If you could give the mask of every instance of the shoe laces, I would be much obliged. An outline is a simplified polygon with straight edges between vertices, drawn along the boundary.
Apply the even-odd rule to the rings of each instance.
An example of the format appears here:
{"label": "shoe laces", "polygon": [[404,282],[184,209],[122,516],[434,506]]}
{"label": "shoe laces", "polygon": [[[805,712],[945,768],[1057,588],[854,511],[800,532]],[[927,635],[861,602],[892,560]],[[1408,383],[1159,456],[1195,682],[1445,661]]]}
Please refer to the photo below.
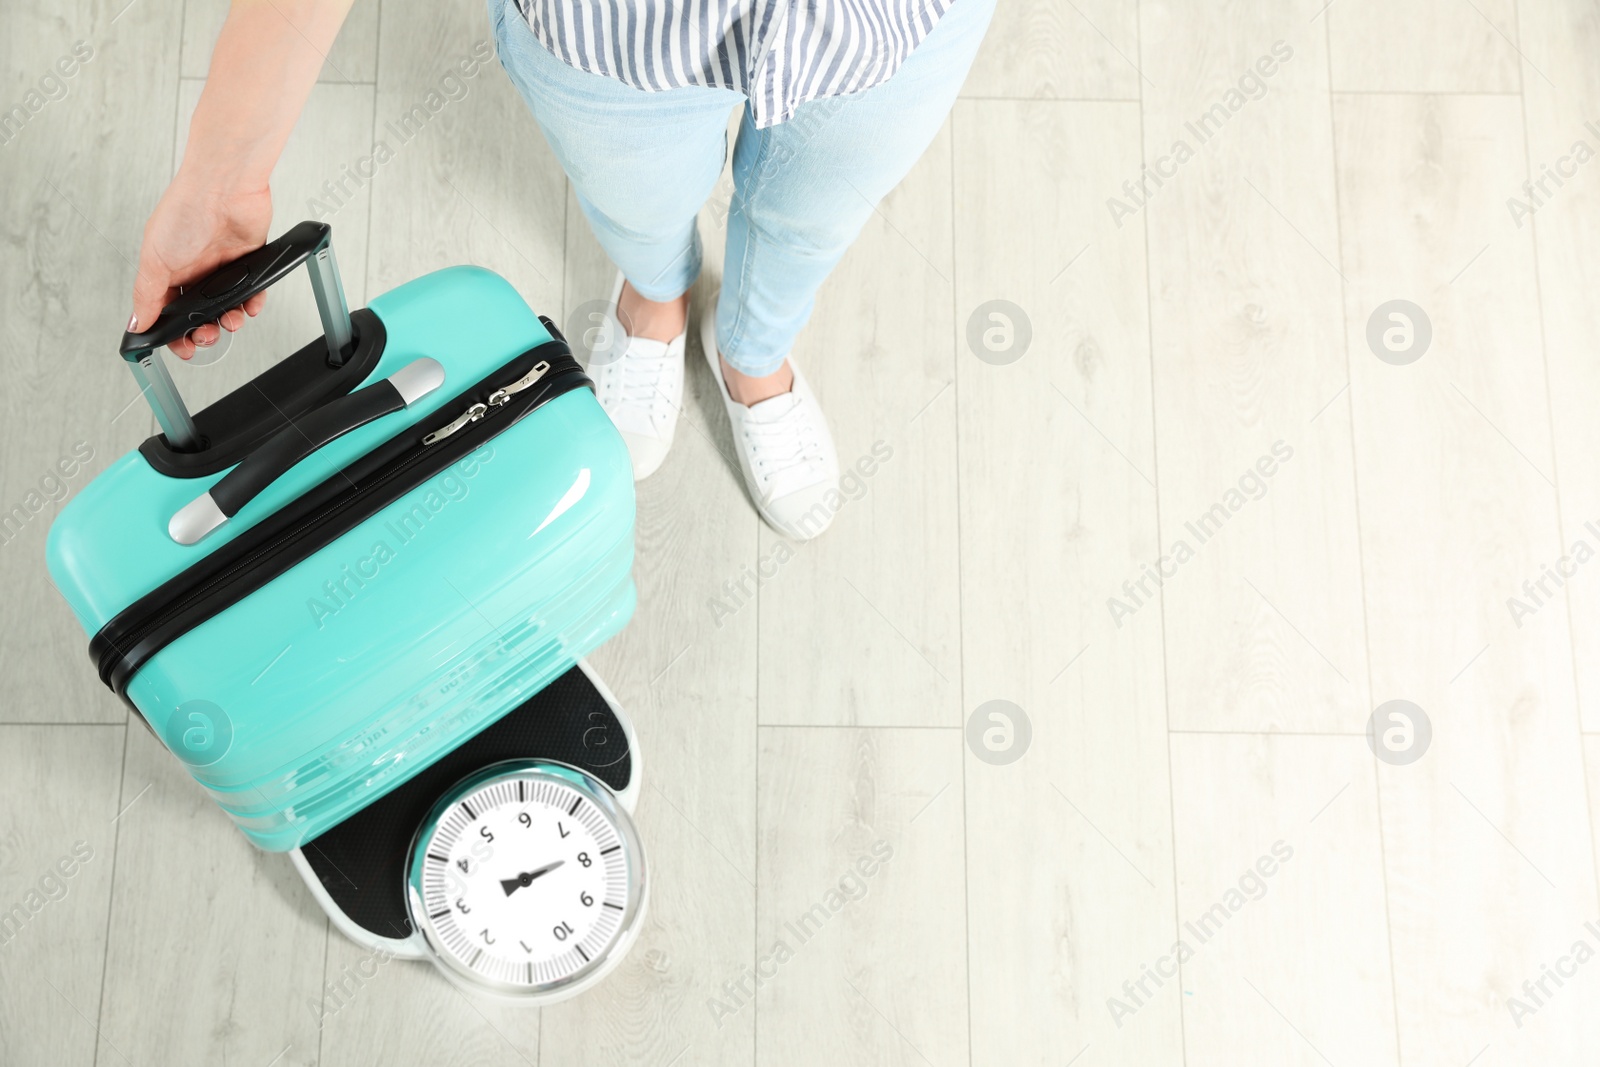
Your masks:
{"label": "shoe laces", "polygon": [[630,345],[618,359],[597,369],[600,373],[592,375],[601,389],[624,405],[654,406],[658,398],[665,399],[660,386],[672,356],[664,344],[659,354],[651,355],[637,351],[635,345]]}
{"label": "shoe laces", "polygon": [[744,421],[743,431],[755,461],[757,479],[766,485],[795,472],[809,471],[824,464],[821,442],[802,398],[791,395],[792,403],[781,413],[765,419],[748,419]]}

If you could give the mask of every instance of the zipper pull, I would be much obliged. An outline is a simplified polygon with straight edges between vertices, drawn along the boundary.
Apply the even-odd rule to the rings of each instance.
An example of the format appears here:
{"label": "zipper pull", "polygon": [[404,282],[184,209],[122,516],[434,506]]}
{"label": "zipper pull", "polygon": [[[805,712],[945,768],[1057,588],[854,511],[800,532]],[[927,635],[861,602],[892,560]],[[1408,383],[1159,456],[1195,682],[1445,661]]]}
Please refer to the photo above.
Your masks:
{"label": "zipper pull", "polygon": [[445,426],[425,436],[421,441],[424,446],[431,445],[452,435],[464,427],[482,418],[489,408],[483,403],[475,403],[460,416]]}
{"label": "zipper pull", "polygon": [[487,404],[492,407],[499,407],[508,401],[510,397],[526,389],[542,379],[550,369],[549,361],[540,361],[532,367],[528,373],[519,380],[497,390],[488,398]]}

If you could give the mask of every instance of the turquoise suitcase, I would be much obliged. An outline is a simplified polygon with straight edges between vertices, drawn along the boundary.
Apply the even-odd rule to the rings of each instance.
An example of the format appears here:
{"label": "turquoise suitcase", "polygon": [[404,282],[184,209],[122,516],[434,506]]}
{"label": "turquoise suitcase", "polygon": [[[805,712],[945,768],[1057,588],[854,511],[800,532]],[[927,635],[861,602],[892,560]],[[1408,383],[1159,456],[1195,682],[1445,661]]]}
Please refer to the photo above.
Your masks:
{"label": "turquoise suitcase", "polygon": [[[163,432],[111,464],[64,508],[50,530],[47,553],[50,575],[88,635],[95,667],[255,844],[272,852],[296,849],[411,779],[549,684],[622,627],[632,614],[633,479],[627,452],[554,324],[536,315],[505,280],[484,269],[457,266],[418,278],[348,313],[325,223],[305,223],[188,289],[146,332],[125,336],[121,351],[156,413]],[[191,418],[162,362],[161,347],[303,265],[309,267],[326,334]]]}

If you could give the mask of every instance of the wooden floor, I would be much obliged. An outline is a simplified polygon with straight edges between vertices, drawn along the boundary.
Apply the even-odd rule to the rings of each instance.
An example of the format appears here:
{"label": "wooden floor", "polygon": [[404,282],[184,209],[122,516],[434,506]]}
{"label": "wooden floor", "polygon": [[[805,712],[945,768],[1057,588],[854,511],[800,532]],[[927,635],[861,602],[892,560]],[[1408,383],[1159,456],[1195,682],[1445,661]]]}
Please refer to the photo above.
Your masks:
{"label": "wooden floor", "polygon": [[[54,498],[0,552],[0,913],[25,900],[80,841],[74,874],[0,952],[0,1064],[21,1065],[930,1065],[1574,1065],[1600,1062],[1600,915],[1594,830],[1600,818],[1600,383],[1600,4],[1592,0],[1005,0],[951,121],[829,280],[797,353],[828,410],[843,460],[889,451],[823,537],[768,574],[778,541],[747,504],[716,394],[695,351],[674,454],[639,490],[637,618],[594,661],[635,718],[648,767],[638,818],[656,871],[649,925],[625,966],[594,992],[538,1013],[468,1002],[425,965],[392,963],[325,1019],[315,1006],[363,953],[331,929],[283,857],[255,852],[98,681],[41,561]],[[116,357],[143,222],[174,169],[224,6],[219,0],[68,0],[0,6],[0,110],[20,102],[81,39],[93,55],[0,150],[0,508],[64,496],[152,430]],[[330,217],[353,302],[443,265],[474,261],[510,277],[536,309],[561,314],[608,293],[611,275],[562,174],[501,70],[486,65],[412,138],[389,128],[489,36],[481,0],[359,0],[276,175],[277,232],[309,214]],[[298,280],[216,365],[181,372],[197,403],[219,395],[313,333],[311,301]],[[1412,701],[1427,717],[1403,758],[1374,759],[1366,724],[1390,700]],[[768,962],[791,922],[845,884],[851,898],[780,966]],[[64,487],[47,476],[75,448],[93,457]],[[850,872],[876,847],[892,856],[859,887]]]}

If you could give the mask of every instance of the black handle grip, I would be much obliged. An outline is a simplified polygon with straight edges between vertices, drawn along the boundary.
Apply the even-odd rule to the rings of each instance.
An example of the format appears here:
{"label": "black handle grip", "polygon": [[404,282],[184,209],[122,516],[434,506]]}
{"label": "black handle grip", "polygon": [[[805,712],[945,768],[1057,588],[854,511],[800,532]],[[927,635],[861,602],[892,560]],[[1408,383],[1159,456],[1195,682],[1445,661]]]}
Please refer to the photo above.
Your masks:
{"label": "black handle grip", "polygon": [[275,240],[235,260],[217,267],[206,276],[187,286],[182,294],[166,306],[151,325],[141,333],[125,333],[119,351],[128,362],[137,362],[143,354],[179,339],[196,327],[219,319],[222,314],[268,288],[293,271],[330,242],[331,228],[327,223],[304,220]]}
{"label": "black handle grip", "polygon": [[340,437],[379,418],[402,409],[438,388],[446,380],[442,364],[429,357],[421,357],[384,379],[329,402],[288,425],[245,458],[209,490],[178,511],[169,522],[168,533],[181,544],[192,545],[233,516],[271,484],[312,453]]}
{"label": "black handle grip", "polygon": [[376,419],[406,407],[401,393],[385,379],[332,401],[285,428],[246,458],[212,487],[209,493],[223,514],[231,517],[277,479],[307,456],[334,440]]}

